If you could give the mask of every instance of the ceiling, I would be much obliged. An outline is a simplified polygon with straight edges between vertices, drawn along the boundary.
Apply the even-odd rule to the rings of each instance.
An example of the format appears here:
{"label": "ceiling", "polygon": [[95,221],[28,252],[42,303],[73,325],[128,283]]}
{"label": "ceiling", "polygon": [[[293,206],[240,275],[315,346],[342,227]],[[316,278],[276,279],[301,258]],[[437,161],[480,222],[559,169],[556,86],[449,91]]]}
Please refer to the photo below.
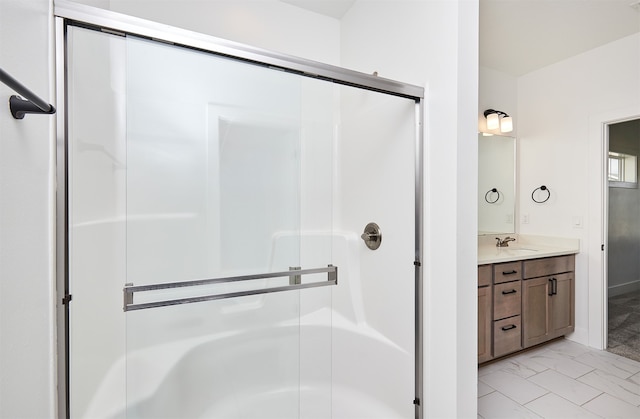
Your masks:
{"label": "ceiling", "polygon": [[[640,0],[480,0],[480,65],[515,76],[519,76],[640,31]],[[281,1],[340,20],[356,0],[281,0]]]}
{"label": "ceiling", "polygon": [[297,6],[305,9],[314,12],[338,19],[341,19],[348,10],[355,2],[357,0],[281,0],[282,2]]}
{"label": "ceiling", "polygon": [[519,76],[640,31],[640,1],[635,0],[480,0],[480,65],[485,66],[515,76]]}

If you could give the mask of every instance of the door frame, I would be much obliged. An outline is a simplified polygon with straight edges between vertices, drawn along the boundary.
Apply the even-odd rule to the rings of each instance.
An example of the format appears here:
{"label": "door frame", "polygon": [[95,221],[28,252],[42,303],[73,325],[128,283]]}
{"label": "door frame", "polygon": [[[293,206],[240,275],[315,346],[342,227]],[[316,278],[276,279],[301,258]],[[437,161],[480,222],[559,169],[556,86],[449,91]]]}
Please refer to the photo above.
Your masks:
{"label": "door frame", "polygon": [[608,332],[608,314],[607,310],[608,302],[608,206],[609,202],[608,177],[609,125],[640,118],[640,105],[631,107],[613,110],[597,114],[591,116],[589,124],[589,160],[591,169],[588,176],[590,194],[589,201],[589,228],[587,253],[588,257],[588,289],[589,293],[588,310],[588,345],[601,350],[605,350],[607,346]]}

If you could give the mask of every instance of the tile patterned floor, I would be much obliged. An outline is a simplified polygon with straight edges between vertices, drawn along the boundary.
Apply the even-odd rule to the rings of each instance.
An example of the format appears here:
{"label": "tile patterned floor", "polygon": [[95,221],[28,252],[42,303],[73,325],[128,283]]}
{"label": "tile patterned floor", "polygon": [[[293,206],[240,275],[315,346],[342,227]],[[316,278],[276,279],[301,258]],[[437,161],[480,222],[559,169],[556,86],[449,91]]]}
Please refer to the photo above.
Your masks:
{"label": "tile patterned floor", "polygon": [[530,351],[501,360],[479,368],[478,373],[478,418],[488,419],[499,418],[543,418],[556,419],[579,418],[617,418],[640,419],[640,363],[609,352],[596,350],[567,340],[559,340]]}
{"label": "tile patterned floor", "polygon": [[640,362],[640,290],[631,292],[609,298],[608,303],[608,351]]}

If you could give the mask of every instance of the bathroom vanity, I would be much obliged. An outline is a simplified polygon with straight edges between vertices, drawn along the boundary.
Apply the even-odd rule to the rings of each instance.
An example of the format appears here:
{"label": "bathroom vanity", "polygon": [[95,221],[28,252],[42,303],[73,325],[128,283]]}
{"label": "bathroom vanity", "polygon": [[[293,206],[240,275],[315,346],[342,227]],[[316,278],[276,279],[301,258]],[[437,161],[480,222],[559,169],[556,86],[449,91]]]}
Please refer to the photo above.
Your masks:
{"label": "bathroom vanity", "polygon": [[545,342],[573,332],[575,325],[574,319],[575,305],[575,255],[579,250],[578,240],[519,237],[516,245],[501,248],[486,240],[479,242],[478,273],[478,363],[483,363]]}

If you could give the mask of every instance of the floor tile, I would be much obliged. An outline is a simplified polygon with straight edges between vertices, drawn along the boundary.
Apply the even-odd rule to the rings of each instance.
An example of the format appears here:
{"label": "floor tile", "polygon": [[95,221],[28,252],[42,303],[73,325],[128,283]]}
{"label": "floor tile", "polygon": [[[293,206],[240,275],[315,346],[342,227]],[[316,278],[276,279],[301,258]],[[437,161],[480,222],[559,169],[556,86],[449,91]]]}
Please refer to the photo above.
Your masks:
{"label": "floor tile", "polygon": [[539,364],[531,361],[527,358],[523,357],[519,358],[518,357],[514,357],[509,359],[509,361],[502,364],[500,371],[506,372],[523,378],[527,378],[535,375],[547,369],[548,368]]}
{"label": "floor tile", "polygon": [[579,378],[578,381],[591,386],[613,396],[636,406],[640,405],[640,385],[630,380],[626,380],[600,370],[595,370],[584,376]]}
{"label": "floor tile", "polygon": [[566,356],[574,357],[582,355],[591,351],[591,349],[584,345],[564,339],[552,342],[545,346],[546,349]]}
{"label": "floor tile", "polygon": [[507,373],[501,371],[497,371],[480,377],[481,381],[490,386],[511,399],[521,404],[524,404],[547,393],[547,390],[535,384],[515,375]]}
{"label": "floor tile", "polygon": [[640,419],[640,363],[605,351],[601,351],[566,340],[560,340],[508,357],[479,368],[478,397],[478,419],[534,417],[563,419],[572,418],[608,418]]}
{"label": "floor tile", "polygon": [[583,408],[593,413],[609,419],[636,419],[640,418],[640,408],[620,400],[608,394],[604,393],[603,394],[583,405]]}
{"label": "floor tile", "polygon": [[590,412],[575,404],[553,393],[550,393],[525,405],[526,407],[542,417],[548,419],[565,419],[574,418],[585,419],[594,418],[592,419],[600,418],[600,416]]}
{"label": "floor tile", "polygon": [[496,391],[493,388],[481,381],[478,381],[478,397],[482,397],[490,393]]}
{"label": "floor tile", "polygon": [[530,378],[529,381],[534,383],[560,396],[577,405],[581,405],[593,399],[603,392],[566,376],[553,370],[548,370]]}
{"label": "floor tile", "polygon": [[494,392],[478,399],[478,413],[483,419],[506,418],[510,419],[523,418],[541,418],[525,407],[510,399],[498,392]]}
{"label": "floor tile", "polygon": [[572,378],[577,378],[595,369],[596,368],[576,361],[571,357],[554,351],[546,351],[538,355],[534,355],[531,360]]}
{"label": "floor tile", "polygon": [[505,359],[493,362],[489,364],[479,367],[478,371],[478,375],[479,377],[485,375],[498,371],[499,371],[505,367],[509,362],[510,357]]}
{"label": "floor tile", "polygon": [[640,366],[635,365],[634,361],[631,361],[605,351],[593,351],[576,357],[575,360],[581,363],[595,368],[599,370],[607,372],[620,378],[627,378],[639,372],[640,372]]}
{"label": "floor tile", "polygon": [[629,366],[632,370],[636,370],[640,373],[640,361],[635,361],[637,360],[627,358],[623,356],[618,355],[619,357],[619,362],[629,365]]}

